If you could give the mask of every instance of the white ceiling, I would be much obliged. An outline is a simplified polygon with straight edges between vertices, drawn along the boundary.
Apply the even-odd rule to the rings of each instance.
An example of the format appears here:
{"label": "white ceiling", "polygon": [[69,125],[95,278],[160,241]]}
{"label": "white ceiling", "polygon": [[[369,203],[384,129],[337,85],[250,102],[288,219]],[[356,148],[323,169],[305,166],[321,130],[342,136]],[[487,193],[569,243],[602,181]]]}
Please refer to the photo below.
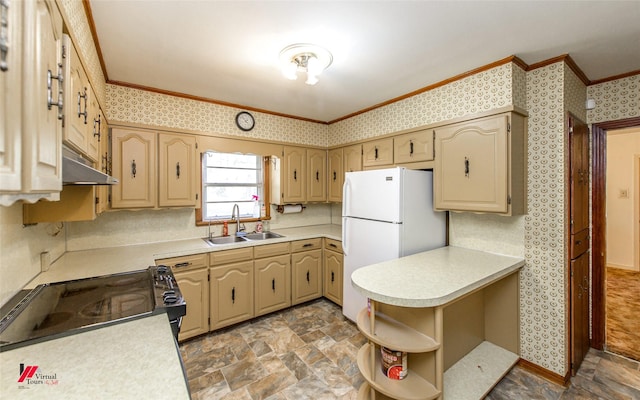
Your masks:
{"label": "white ceiling", "polygon": [[[331,121],[515,54],[529,65],[568,53],[591,81],[640,70],[640,1],[281,1],[89,0],[109,80],[166,90],[318,121]],[[296,82],[285,79],[278,68],[278,54],[287,45],[300,42],[318,44],[333,52],[333,63],[320,77],[320,82],[314,86],[306,85],[302,76]]]}

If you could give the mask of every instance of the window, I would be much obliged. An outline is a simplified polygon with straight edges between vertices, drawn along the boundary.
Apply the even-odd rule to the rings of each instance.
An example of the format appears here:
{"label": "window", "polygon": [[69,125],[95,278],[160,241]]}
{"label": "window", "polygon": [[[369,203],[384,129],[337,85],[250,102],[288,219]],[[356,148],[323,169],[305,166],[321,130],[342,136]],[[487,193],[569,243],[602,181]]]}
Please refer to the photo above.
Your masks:
{"label": "window", "polygon": [[234,205],[239,205],[240,219],[260,218],[261,206],[264,202],[264,185],[263,160],[261,156],[230,153],[204,152],[202,162],[202,221],[221,221],[231,219],[232,212]]}

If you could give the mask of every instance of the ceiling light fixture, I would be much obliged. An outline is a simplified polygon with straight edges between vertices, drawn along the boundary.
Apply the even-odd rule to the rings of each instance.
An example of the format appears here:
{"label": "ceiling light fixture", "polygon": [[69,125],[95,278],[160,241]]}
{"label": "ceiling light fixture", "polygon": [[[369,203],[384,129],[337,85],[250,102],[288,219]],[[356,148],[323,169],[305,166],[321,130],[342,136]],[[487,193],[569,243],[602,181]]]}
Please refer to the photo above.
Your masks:
{"label": "ceiling light fixture", "polygon": [[280,53],[280,59],[282,67],[282,72],[285,77],[292,80],[296,80],[298,71],[304,72],[308,75],[305,84],[314,85],[318,82],[318,76],[332,63],[333,58],[330,52],[322,47],[311,44],[294,44],[284,48]]}

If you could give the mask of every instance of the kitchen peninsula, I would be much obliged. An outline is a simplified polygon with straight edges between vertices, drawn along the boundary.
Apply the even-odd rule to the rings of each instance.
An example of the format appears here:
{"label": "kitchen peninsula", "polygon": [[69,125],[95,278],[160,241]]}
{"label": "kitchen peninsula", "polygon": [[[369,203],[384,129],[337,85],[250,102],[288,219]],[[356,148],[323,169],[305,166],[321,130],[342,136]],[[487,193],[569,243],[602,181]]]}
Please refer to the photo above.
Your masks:
{"label": "kitchen peninsula", "polygon": [[[363,309],[358,316],[358,327],[369,340],[358,353],[358,365],[366,381],[359,393],[359,399],[373,398],[370,393],[375,391],[375,398],[440,399],[482,399],[519,359],[519,270],[524,264],[524,259],[449,246],[361,268],[352,273],[352,283],[355,289],[370,299],[370,310]],[[379,360],[380,346],[408,353],[408,375],[403,381],[392,380],[383,375]]]}

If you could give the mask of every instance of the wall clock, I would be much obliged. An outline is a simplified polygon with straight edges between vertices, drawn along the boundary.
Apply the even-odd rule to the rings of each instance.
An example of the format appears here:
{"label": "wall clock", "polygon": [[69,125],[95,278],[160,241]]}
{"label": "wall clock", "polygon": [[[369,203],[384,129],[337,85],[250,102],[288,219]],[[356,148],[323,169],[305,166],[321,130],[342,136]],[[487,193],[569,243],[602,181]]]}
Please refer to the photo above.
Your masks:
{"label": "wall clock", "polygon": [[244,131],[249,131],[253,129],[255,125],[255,120],[253,116],[249,112],[243,111],[239,112],[236,116],[236,124],[238,128]]}

